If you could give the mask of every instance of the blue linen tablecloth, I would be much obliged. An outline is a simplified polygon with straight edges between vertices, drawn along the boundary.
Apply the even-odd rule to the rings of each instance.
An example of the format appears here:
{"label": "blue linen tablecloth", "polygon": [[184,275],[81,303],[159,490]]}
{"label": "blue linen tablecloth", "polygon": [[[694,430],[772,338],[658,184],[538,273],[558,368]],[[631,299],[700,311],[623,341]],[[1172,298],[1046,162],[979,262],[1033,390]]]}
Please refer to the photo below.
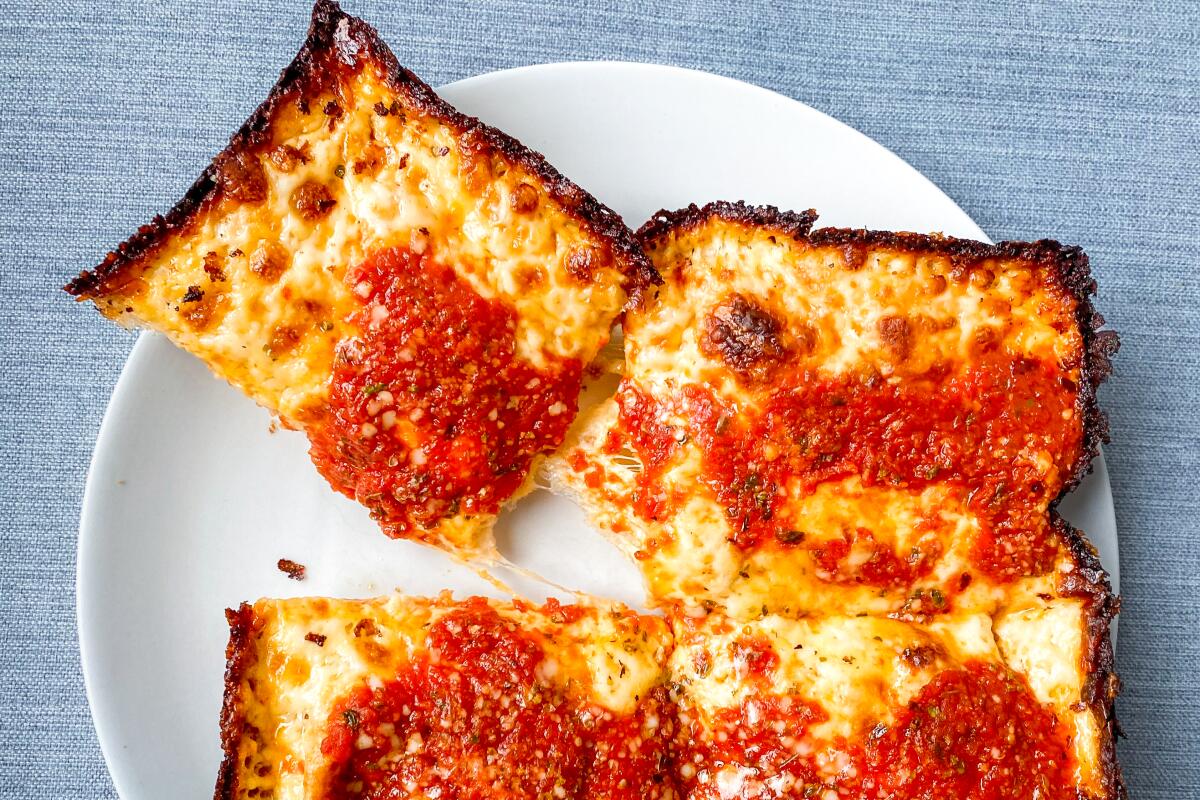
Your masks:
{"label": "blue linen tablecloth", "polygon": [[[829,112],[896,151],[949,193],[995,238],[1055,237],[1086,247],[1101,285],[1099,305],[1124,340],[1115,376],[1101,393],[1115,436],[1107,450],[1120,532],[1124,599],[1118,663],[1126,687],[1117,707],[1126,734],[1119,751],[1133,795],[1137,799],[1200,797],[1200,534],[1196,486],[1200,445],[1200,346],[1196,255],[1200,234],[1200,16],[1195,5],[1169,2],[993,2],[935,3],[817,2],[794,8],[775,2],[597,3],[585,9],[565,0],[507,0],[394,3],[351,0],[347,9],[376,23],[402,59],[434,84],[506,67],[559,60],[622,59],[696,67],[765,86]],[[82,686],[73,613],[76,527],[85,473],[100,420],[132,338],[70,302],[56,288],[144,221],[170,205],[272,83],[301,40],[309,10],[303,2],[191,0],[141,4],[2,0],[0,16],[4,117],[0,138],[0,344],[3,348],[0,508],[0,642],[0,796],[18,798],[95,798],[115,796],[94,736]]]}

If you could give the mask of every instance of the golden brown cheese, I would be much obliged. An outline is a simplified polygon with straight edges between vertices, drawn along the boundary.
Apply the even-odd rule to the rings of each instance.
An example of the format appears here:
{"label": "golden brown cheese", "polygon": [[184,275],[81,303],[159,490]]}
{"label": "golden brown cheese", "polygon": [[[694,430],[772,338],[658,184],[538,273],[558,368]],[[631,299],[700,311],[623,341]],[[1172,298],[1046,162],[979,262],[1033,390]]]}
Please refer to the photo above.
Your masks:
{"label": "golden brown cheese", "polygon": [[[385,785],[409,784],[404,796],[429,797],[510,781],[527,791],[548,781],[573,797],[655,797],[650,787],[664,782],[666,744],[674,734],[664,686],[671,632],[660,618],[640,616],[618,605],[563,606],[553,602],[541,607],[473,598],[455,602],[448,594],[433,600],[396,596],[361,601],[312,598],[265,600],[228,612],[231,628],[222,730],[225,757],[216,792],[218,800],[354,797]],[[607,781],[616,774],[636,783],[627,793],[606,793]],[[555,757],[533,755],[537,747],[557,748]],[[531,796],[498,788],[491,797]]]}
{"label": "golden brown cheese", "polygon": [[1081,666],[1086,655],[1089,614],[1080,600],[1057,600],[1034,611],[992,620],[984,614],[946,615],[924,626],[885,618],[824,616],[795,620],[772,616],[739,622],[719,614],[676,620],[677,644],[670,661],[682,744],[677,756],[682,796],[690,798],[876,797],[1112,797],[1118,791],[1106,748],[1111,747],[1104,709],[1093,702]]}
{"label": "golden brown cheese", "polygon": [[618,544],[639,561],[655,599],[688,604],[723,602],[735,614],[828,612],[918,615],[1020,608],[1079,583],[1075,536],[1048,511],[1087,469],[1105,427],[1093,395],[1115,343],[1091,308],[1086,256],[1053,243],[986,245],[941,237],[810,228],[813,217],[727,204],[658,215],[638,235],[665,282],[623,321],[626,362],[618,395],[578,424],[572,442],[548,469],[553,484],[577,497]]}
{"label": "golden brown cheese", "polygon": [[[307,42],[266,100],[171,213],[157,219],[67,288],[119,323],[160,330],[290,425],[317,432],[314,456],[335,487],[367,504],[393,535],[414,536],[468,551],[474,547],[500,503],[521,490],[532,460],[555,445],[574,409],[581,370],[608,340],[612,320],[654,275],[620,219],[518,142],[450,108],[395,58],[370,27],[323,0],[316,7]],[[410,471],[400,481],[365,480],[363,463],[395,462]],[[425,402],[437,387],[462,396],[467,412],[446,397],[439,407]],[[354,383],[349,366],[372,375]],[[339,385],[357,394],[336,397]],[[465,475],[486,475],[471,486]]]}

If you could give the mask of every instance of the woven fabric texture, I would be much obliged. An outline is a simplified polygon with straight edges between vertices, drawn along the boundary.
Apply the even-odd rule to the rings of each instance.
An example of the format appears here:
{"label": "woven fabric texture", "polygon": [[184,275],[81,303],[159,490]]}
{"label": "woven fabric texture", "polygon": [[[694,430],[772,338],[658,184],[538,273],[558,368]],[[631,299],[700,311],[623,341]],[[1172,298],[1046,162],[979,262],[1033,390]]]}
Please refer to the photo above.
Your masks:
{"label": "woven fabric texture", "polygon": [[[1119,750],[1133,798],[1194,798],[1200,784],[1200,535],[1200,513],[1200,347],[1196,245],[1200,238],[1200,6],[1178,2],[895,2],[729,3],[706,0],[578,5],[567,0],[418,0],[402,3],[351,0],[348,9],[375,22],[403,61],[434,84],[506,67],[563,60],[618,59],[689,66],[743,79],[809,103],[879,140],[936,182],[995,238],[1055,237],[1087,248],[1101,286],[1099,306],[1124,339],[1115,376],[1101,393],[1114,430],[1107,452],[1120,532],[1124,602],[1118,662],[1125,685],[1118,712],[1127,736]],[[18,798],[103,798],[115,795],[93,732],[80,671],[73,612],[76,528],[85,473],[100,421],[132,338],[71,301],[56,288],[155,213],[168,207],[266,91],[301,40],[309,10],[302,1],[168,0],[156,3],[0,0],[0,56],[6,117],[0,129],[0,345],[3,357],[0,434],[0,605],[5,653],[0,662],[0,796]]]}

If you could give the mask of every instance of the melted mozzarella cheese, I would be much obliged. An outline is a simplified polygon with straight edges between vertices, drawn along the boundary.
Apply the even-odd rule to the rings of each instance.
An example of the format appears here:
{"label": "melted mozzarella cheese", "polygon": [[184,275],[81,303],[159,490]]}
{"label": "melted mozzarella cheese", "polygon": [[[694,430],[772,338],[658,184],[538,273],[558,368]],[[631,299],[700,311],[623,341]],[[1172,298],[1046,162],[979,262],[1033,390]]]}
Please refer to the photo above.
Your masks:
{"label": "melted mozzarella cheese", "polygon": [[[799,620],[770,616],[750,622],[736,622],[717,613],[696,628],[676,632],[680,642],[671,660],[673,676],[685,686],[683,705],[708,720],[719,710],[735,707],[761,690],[741,674],[743,668],[734,656],[736,640],[748,636],[765,637],[779,663],[766,677],[775,692],[798,694],[819,707],[828,718],[807,730],[814,743],[860,738],[877,723],[891,723],[890,713],[906,705],[937,673],[968,658],[997,663],[1001,659],[991,634],[991,621],[986,615],[968,615],[942,621],[936,629],[878,617],[816,617]],[[906,660],[902,654],[919,650],[938,654],[916,663]],[[710,666],[705,674],[698,676],[695,666],[698,660]],[[708,657],[698,659],[700,651]]]}
{"label": "melted mozzarella cheese", "polygon": [[[652,304],[642,312],[628,315],[625,326],[629,375],[650,388],[693,381],[715,384],[727,398],[750,404],[755,399],[734,381],[727,365],[705,354],[699,344],[703,318],[731,293],[745,295],[794,328],[807,327],[812,337],[805,361],[829,374],[857,373],[874,366],[884,377],[922,374],[938,362],[962,363],[982,335],[1010,351],[1075,364],[1082,341],[1073,317],[1075,307],[1064,289],[1020,260],[987,262],[971,274],[985,276],[961,281],[949,278],[953,269],[948,257],[910,253],[881,246],[866,250],[861,263],[846,266],[844,248],[806,246],[762,228],[712,218],[699,229],[650,243],[649,254],[665,280]],[[911,340],[901,353],[888,346],[881,333],[880,322],[891,318],[908,320]]]}

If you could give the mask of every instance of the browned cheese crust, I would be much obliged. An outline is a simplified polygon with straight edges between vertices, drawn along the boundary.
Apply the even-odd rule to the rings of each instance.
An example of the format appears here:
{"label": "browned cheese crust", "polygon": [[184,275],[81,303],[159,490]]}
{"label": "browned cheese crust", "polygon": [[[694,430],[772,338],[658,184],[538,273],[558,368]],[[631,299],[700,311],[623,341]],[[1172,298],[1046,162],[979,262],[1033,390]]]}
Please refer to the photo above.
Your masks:
{"label": "browned cheese crust", "polygon": [[218,775],[214,796],[215,800],[233,800],[237,789],[237,751],[246,729],[245,700],[241,691],[241,683],[247,673],[254,665],[253,637],[256,622],[253,607],[243,602],[237,610],[226,609],[226,617],[231,631],[226,650],[226,665],[224,697],[220,719],[220,738],[224,755]]}
{"label": "browned cheese crust", "polygon": [[1087,598],[1087,624],[1083,667],[1086,680],[1083,699],[1106,724],[1100,755],[1104,786],[1109,797],[1124,800],[1128,794],[1116,753],[1116,740],[1122,733],[1115,709],[1115,702],[1122,688],[1116,669],[1111,627],[1120,610],[1121,600],[1113,591],[1107,574],[1101,565],[1096,550],[1083,533],[1062,519],[1056,510],[1051,510],[1052,519],[1075,557],[1076,569],[1064,584],[1064,592]]}

